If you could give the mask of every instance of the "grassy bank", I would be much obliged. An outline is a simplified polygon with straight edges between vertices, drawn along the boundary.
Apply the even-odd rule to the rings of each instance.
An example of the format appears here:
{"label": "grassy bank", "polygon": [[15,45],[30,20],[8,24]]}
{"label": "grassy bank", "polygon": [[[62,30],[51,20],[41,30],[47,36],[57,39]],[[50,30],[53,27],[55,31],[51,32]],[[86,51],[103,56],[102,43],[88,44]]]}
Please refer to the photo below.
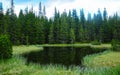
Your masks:
{"label": "grassy bank", "polygon": [[91,55],[87,55],[89,56],[84,57],[84,65],[94,67],[98,66],[96,67],[104,66],[108,66],[112,67],[119,66],[120,64],[120,52],[106,51],[103,53]]}
{"label": "grassy bank", "polygon": [[[20,56],[20,54],[32,51],[35,51],[42,50],[42,47],[36,46],[37,45],[34,45],[30,46],[14,46],[13,49],[13,57],[10,59],[5,61],[1,60],[0,61],[0,75],[119,75],[120,73],[119,74],[120,67],[117,65],[120,65],[120,63],[118,63],[118,60],[120,60],[120,52],[114,52],[108,51],[101,54],[92,55],[90,56],[86,56],[84,60],[84,64],[88,66],[89,67],[83,68],[77,67],[75,66],[71,68],[67,69],[67,68],[61,65],[44,65],[44,66],[37,64],[30,63],[29,65],[26,65],[26,60]],[[111,62],[111,60],[112,60],[116,61],[110,64],[112,65],[116,64],[116,67],[114,66],[115,67],[108,65],[109,64],[105,61]],[[102,64],[102,62],[103,60],[105,64],[106,62],[106,65]]]}
{"label": "grassy bank", "polygon": [[35,46],[42,47],[57,47],[55,46],[60,47],[71,47],[71,46],[75,47],[88,46],[96,48],[111,48],[111,44],[105,44],[97,45],[93,45],[89,43],[81,43],[83,44],[79,43],[81,44],[77,43],[75,44],[49,44],[37,45]]}
{"label": "grassy bank", "polygon": [[72,67],[72,70],[71,68],[67,69],[66,68],[66,67],[59,65],[47,65],[43,66],[36,64],[32,64],[32,63],[29,65],[25,65],[25,59],[20,57],[15,56],[15,57],[12,58],[6,61],[7,62],[0,61],[0,66],[1,64],[0,69],[0,74],[3,75],[119,75],[119,71],[120,67],[110,68],[112,67],[96,67],[92,68],[88,67],[89,68]]}
{"label": "grassy bank", "polygon": [[44,50],[43,49],[43,47],[37,47],[36,45],[24,46],[26,45],[23,45],[19,46],[13,46],[13,54],[16,55],[17,55],[29,52],[34,51]]}

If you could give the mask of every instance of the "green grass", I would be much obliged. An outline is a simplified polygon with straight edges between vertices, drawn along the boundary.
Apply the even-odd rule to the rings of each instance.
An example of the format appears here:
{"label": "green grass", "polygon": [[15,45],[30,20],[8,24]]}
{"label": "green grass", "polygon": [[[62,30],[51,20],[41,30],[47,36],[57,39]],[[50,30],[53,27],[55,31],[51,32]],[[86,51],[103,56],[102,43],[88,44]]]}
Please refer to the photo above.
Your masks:
{"label": "green grass", "polygon": [[84,65],[94,67],[98,66],[96,67],[105,66],[110,66],[111,67],[120,66],[120,52],[106,51],[107,52],[97,54],[89,55],[85,57],[84,58],[84,63],[83,61]]}
{"label": "green grass", "polygon": [[[67,68],[61,65],[47,65],[43,66],[38,64],[31,63],[28,65],[26,65],[26,60],[20,56],[20,54],[32,51],[36,51],[44,49],[38,45],[36,46],[37,45],[33,45],[31,46],[14,46],[13,49],[13,56],[12,58],[5,61],[1,60],[0,61],[0,75],[119,75],[120,73],[120,68],[117,63],[117,60],[120,60],[120,53],[112,52],[111,51],[105,52],[101,54],[92,55],[90,56],[86,56],[84,60],[85,60],[84,63],[85,64],[89,67],[83,68],[82,68],[75,66],[71,68],[67,69]],[[106,66],[102,64],[100,64],[103,60],[109,61],[113,60],[111,59],[116,60],[116,62],[111,64],[111,65],[117,64],[117,65],[113,67],[113,65],[112,67],[106,64]],[[104,44],[106,45],[96,46],[99,47],[110,47],[110,45],[108,44]],[[87,63],[88,61],[92,63],[88,63]],[[94,63],[92,62],[96,62],[96,64]],[[92,67],[93,65],[95,67]],[[80,44],[75,44],[78,45]],[[91,46],[93,46],[92,44]],[[96,47],[95,45],[94,47]],[[92,66],[90,65],[92,64]],[[99,58],[101,59],[98,59]],[[99,63],[99,66],[98,64]]]}
{"label": "green grass", "polygon": [[90,44],[91,47],[98,48],[106,48],[110,49],[111,48],[111,44],[107,44],[95,45]]}
{"label": "green grass", "polygon": [[84,44],[47,44],[39,45],[37,46],[46,47],[57,47],[55,46],[59,47],[63,47],[76,46],[89,46],[91,44],[87,43],[82,43]]}
{"label": "green grass", "polygon": [[43,66],[36,64],[32,64],[32,63],[29,65],[25,65],[25,59],[17,56],[14,56],[14,57],[10,59],[5,62],[6,61],[0,61],[0,74],[3,75],[118,75],[120,67],[111,68],[109,67],[99,67],[89,68],[91,67],[86,68],[74,67],[71,69],[72,68],[66,69],[66,67],[59,65],[49,65]]}
{"label": "green grass", "polygon": [[16,55],[25,53],[33,51],[36,51],[43,50],[43,47],[37,47],[36,45],[24,46],[26,45],[23,45],[19,46],[13,46],[13,54],[17,54]]}
{"label": "green grass", "polygon": [[78,43],[74,44],[49,44],[37,45],[35,46],[42,47],[57,47],[55,46],[60,47],[67,47],[72,46],[77,47],[86,46],[90,46],[96,48],[111,48],[111,44],[105,44],[97,45],[93,45],[89,43]]}
{"label": "green grass", "polygon": [[32,64],[32,63],[29,65],[25,65],[25,59],[18,56],[14,56],[14,57],[6,61],[0,61],[0,66],[1,64],[0,69],[0,74],[5,75],[67,75],[65,74],[70,75],[76,75],[80,73],[80,71],[76,71],[79,69],[74,69],[72,72],[69,68],[67,71],[66,67],[59,65],[49,65],[43,66],[36,64]]}

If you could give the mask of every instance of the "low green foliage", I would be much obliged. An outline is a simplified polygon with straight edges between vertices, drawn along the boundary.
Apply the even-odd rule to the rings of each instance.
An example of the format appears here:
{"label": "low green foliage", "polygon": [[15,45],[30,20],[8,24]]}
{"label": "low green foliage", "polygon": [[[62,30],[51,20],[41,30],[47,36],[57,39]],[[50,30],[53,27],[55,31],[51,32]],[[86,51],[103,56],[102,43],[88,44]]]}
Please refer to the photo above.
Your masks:
{"label": "low green foliage", "polygon": [[7,35],[1,35],[0,38],[0,59],[4,59],[9,58],[12,56],[12,45]]}
{"label": "low green foliage", "polygon": [[115,51],[120,51],[120,41],[116,40],[112,40],[112,50]]}

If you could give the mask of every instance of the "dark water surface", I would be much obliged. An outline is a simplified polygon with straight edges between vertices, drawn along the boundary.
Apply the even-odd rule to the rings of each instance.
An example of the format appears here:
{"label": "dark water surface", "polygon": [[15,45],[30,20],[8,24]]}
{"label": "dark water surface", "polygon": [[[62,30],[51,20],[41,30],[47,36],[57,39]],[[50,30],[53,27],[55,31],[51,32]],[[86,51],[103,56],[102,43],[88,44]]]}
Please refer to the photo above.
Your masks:
{"label": "dark water surface", "polygon": [[81,67],[82,63],[81,65],[83,57],[87,55],[101,52],[105,51],[105,49],[100,49],[92,48],[88,46],[84,46],[86,47],[43,47],[45,48],[41,51],[36,52],[32,52],[25,54],[22,55],[27,59],[27,64],[32,63],[30,62],[34,63],[38,63],[43,65],[50,64],[58,64],[68,66],[73,65],[77,66],[80,65]]}

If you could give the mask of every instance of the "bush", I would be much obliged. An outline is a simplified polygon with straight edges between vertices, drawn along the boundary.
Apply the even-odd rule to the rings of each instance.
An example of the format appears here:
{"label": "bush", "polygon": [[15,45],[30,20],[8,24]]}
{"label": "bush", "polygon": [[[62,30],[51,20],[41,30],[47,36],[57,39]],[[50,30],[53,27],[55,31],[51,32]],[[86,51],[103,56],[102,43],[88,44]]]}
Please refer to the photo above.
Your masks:
{"label": "bush", "polygon": [[120,51],[120,41],[116,40],[112,40],[112,50],[115,51]]}
{"label": "bush", "polygon": [[11,57],[12,55],[12,45],[7,35],[1,35],[0,38],[0,59],[6,59]]}

